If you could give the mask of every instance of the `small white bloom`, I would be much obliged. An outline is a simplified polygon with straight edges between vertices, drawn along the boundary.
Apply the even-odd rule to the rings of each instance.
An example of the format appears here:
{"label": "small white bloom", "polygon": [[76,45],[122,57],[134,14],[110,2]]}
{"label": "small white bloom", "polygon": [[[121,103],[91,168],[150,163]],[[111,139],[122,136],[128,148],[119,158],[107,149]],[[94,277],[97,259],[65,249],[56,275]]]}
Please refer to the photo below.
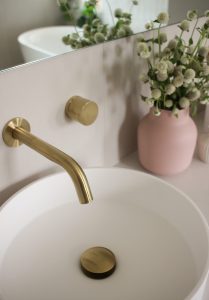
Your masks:
{"label": "small white bloom", "polygon": [[199,55],[203,57],[207,57],[207,56],[209,52],[209,48],[205,46],[204,46],[200,47],[200,48],[198,52]]}
{"label": "small white bloom", "polygon": [[147,74],[142,74],[139,76],[139,80],[144,81],[142,82],[147,83],[149,80],[149,78]]}
{"label": "small white bloom", "polygon": [[174,64],[172,62],[168,61],[166,61],[167,65],[167,70],[169,74],[172,74],[174,71]]}
{"label": "small white bloom", "polygon": [[165,81],[168,77],[167,73],[163,72],[158,72],[157,75],[157,79],[160,81]]}
{"label": "small white bloom", "polygon": [[163,73],[167,73],[167,71],[168,67],[166,62],[164,61],[160,61],[156,64],[156,68],[159,72]]}
{"label": "small white bloom", "polygon": [[145,29],[150,30],[154,28],[154,23],[152,21],[145,24]]}
{"label": "small white bloom", "polygon": [[147,103],[149,107],[153,107],[154,103],[154,99],[150,98],[147,98],[145,101],[146,105]]}
{"label": "small white bloom", "polygon": [[182,73],[185,67],[183,65],[179,65],[175,67],[174,70],[174,74],[177,75],[182,75]]}
{"label": "small white bloom", "polygon": [[164,57],[169,56],[171,52],[171,49],[167,47],[166,46],[163,50],[163,52],[162,52]]}
{"label": "small white bloom", "polygon": [[182,55],[180,59],[181,63],[185,65],[189,64],[189,60],[187,56],[183,55]]}
{"label": "small white bloom", "polygon": [[171,39],[173,40],[170,40],[168,44],[168,48],[172,49],[171,50],[176,48],[177,44],[178,43],[176,39]]}
{"label": "small white bloom", "polygon": [[161,24],[167,24],[169,20],[169,16],[168,13],[164,12],[161,12],[157,17],[157,21]]}
{"label": "small white bloom", "polygon": [[187,13],[187,19],[190,21],[197,19],[198,15],[197,16],[197,11],[195,10],[189,10]]}
{"label": "small white bloom", "polygon": [[137,45],[137,52],[139,56],[143,58],[147,58],[150,57],[151,54],[149,50],[148,45],[144,42],[139,42]]}
{"label": "small white bloom", "polygon": [[199,102],[202,104],[208,104],[208,100],[206,99],[204,99]]}
{"label": "small white bloom", "polygon": [[208,76],[209,74],[209,66],[208,65],[204,65],[202,71],[204,76]]}
{"label": "small white bloom", "polygon": [[182,97],[181,99],[180,97],[179,104],[181,108],[185,108],[189,107],[190,103],[189,99],[185,97]]}
{"label": "small white bloom", "polygon": [[173,84],[169,84],[165,86],[165,93],[168,95],[170,95],[174,93],[176,89],[176,88]]}
{"label": "small white bloom", "polygon": [[194,46],[189,46],[187,50],[188,55],[189,54],[192,54],[194,50]]}
{"label": "small white bloom", "polygon": [[190,83],[195,77],[196,74],[194,70],[192,69],[187,69],[184,74],[184,80],[186,83]]}
{"label": "small white bloom", "polygon": [[114,17],[122,17],[123,12],[122,11],[120,8],[116,8],[118,9],[115,9],[114,15],[116,16]]}
{"label": "small white bloom", "polygon": [[172,113],[177,119],[178,117],[178,115],[179,111],[175,106],[172,111]]}
{"label": "small white bloom", "polygon": [[137,38],[137,42],[144,42],[144,37],[141,33]]}
{"label": "small white bloom", "polygon": [[205,16],[208,17],[209,17],[209,10],[206,10],[204,13]]}
{"label": "small white bloom", "polygon": [[160,116],[161,112],[158,107],[155,107],[153,112],[155,116]]}
{"label": "small white bloom", "polygon": [[161,97],[161,93],[160,89],[153,89],[151,93],[152,93],[152,97],[155,99],[159,99]]}
{"label": "small white bloom", "polygon": [[159,35],[158,40],[159,38],[159,43],[161,44],[167,42],[167,37],[166,33],[162,32],[160,32]]}
{"label": "small white bloom", "polygon": [[175,87],[181,87],[182,86],[184,82],[184,78],[182,74],[177,75],[173,80],[173,83]]}
{"label": "small white bloom", "polygon": [[165,102],[165,107],[167,108],[171,108],[173,105],[173,101],[169,99],[168,98]]}
{"label": "small white bloom", "polygon": [[199,90],[197,88],[193,88],[187,95],[187,98],[192,101],[194,101],[200,98],[201,94]]}
{"label": "small white bloom", "polygon": [[183,20],[179,26],[182,31],[189,31],[189,27],[190,25],[188,20]]}

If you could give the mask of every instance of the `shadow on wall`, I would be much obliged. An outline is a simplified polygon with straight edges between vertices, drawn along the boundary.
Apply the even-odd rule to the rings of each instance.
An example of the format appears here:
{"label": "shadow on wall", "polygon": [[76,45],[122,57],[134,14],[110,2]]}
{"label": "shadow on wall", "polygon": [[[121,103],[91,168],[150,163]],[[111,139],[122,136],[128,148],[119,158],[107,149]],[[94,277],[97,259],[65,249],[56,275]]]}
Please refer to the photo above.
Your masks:
{"label": "shadow on wall", "polygon": [[[147,112],[143,105],[140,97],[141,91],[141,86],[139,82],[139,74],[144,68],[144,62],[139,60],[135,49],[136,37],[128,37],[125,39],[116,41],[103,53],[103,68],[108,87],[107,96],[109,103],[108,107],[110,108],[109,113],[116,118],[121,118],[121,125],[119,129],[118,139],[118,145],[119,157],[121,158],[137,149],[137,131],[138,123],[142,116]],[[107,135],[114,130],[114,124],[113,122],[106,134]],[[108,51],[112,51],[111,55],[109,55]],[[123,152],[125,148],[126,153]],[[114,120],[113,116],[112,120]]]}

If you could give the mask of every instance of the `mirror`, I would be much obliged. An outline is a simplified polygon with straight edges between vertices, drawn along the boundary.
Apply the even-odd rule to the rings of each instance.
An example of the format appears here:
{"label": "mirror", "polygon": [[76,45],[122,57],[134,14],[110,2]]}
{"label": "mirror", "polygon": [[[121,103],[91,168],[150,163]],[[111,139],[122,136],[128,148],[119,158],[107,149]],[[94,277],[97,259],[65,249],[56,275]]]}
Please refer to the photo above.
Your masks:
{"label": "mirror", "polygon": [[[59,9],[56,0],[16,0],[15,2],[12,0],[1,0],[0,23],[1,21],[0,32],[1,39],[0,48],[0,70],[1,70],[25,63],[17,39],[20,34],[33,29],[36,28],[52,26],[65,25],[63,15]],[[171,17],[169,23],[171,24],[176,23],[184,19],[187,11],[190,9],[198,9],[199,16],[203,15],[205,10],[209,9],[208,0],[157,0],[139,0],[139,5],[131,7],[132,0],[98,0],[98,12],[100,16],[104,21],[111,25],[112,20],[109,8],[108,7],[108,1],[113,11],[118,8],[129,12],[131,8],[132,18],[132,28],[135,34],[136,33],[144,31],[144,25],[149,21],[154,19],[159,12],[164,11],[168,11]],[[59,54],[69,51],[69,47],[61,43],[64,48],[61,52],[50,52],[41,58]],[[72,0],[72,3],[76,1],[83,5],[84,0]],[[60,41],[60,33],[57,33],[56,39]],[[54,47],[52,40],[51,43]]]}

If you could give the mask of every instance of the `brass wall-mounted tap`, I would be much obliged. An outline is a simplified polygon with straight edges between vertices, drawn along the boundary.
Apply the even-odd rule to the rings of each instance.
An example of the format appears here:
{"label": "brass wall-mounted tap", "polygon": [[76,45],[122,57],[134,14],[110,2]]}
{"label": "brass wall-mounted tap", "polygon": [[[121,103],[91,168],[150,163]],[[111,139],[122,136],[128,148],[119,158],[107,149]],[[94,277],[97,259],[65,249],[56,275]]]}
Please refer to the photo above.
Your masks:
{"label": "brass wall-mounted tap", "polygon": [[23,143],[55,163],[63,167],[68,173],[71,176],[81,204],[90,203],[93,199],[90,187],[84,172],[78,163],[72,158],[68,155],[53,146],[38,138],[30,133],[30,125],[27,120],[17,117],[9,121],[5,126],[2,133],[3,139],[6,145],[12,147],[18,147]]}
{"label": "brass wall-mounted tap", "polygon": [[72,96],[68,101],[65,107],[65,113],[67,117],[80,123],[84,125],[90,125],[95,122],[96,119],[98,115],[98,105],[93,101],[84,98],[79,96]]}

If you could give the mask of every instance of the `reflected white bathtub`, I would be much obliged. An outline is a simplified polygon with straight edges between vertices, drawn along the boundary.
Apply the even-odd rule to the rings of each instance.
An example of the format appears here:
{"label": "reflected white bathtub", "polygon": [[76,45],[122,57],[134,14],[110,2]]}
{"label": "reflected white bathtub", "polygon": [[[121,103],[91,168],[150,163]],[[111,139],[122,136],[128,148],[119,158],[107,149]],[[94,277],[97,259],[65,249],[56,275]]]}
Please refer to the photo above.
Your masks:
{"label": "reflected white bathtub", "polygon": [[49,27],[44,27],[31,30],[23,33],[19,35],[17,39],[20,46],[23,57],[26,63],[27,62],[33,61],[68,52],[74,50],[69,46],[65,45],[62,41],[62,37],[68,34],[75,32],[75,26],[51,26]]}

